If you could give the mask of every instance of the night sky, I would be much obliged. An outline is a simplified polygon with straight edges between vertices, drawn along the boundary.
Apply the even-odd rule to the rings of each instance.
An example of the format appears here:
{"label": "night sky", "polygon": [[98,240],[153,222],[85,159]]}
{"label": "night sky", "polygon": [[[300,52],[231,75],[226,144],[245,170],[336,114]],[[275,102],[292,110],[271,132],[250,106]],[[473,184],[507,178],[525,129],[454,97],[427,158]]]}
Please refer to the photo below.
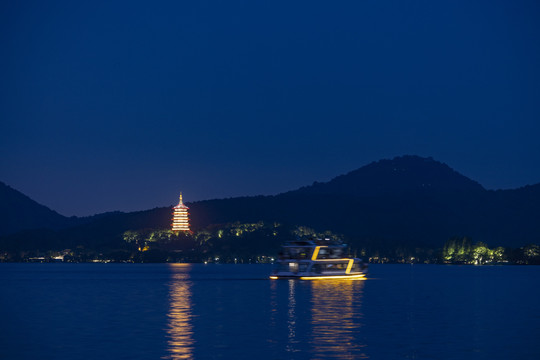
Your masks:
{"label": "night sky", "polygon": [[540,182],[540,3],[536,1],[453,1],[157,1],[3,1],[0,7],[0,180],[64,215],[88,215],[112,210],[133,211],[174,204],[181,190],[185,201],[263,194],[275,194],[334,177],[380,159],[404,155],[432,156],[490,189],[513,188]]}

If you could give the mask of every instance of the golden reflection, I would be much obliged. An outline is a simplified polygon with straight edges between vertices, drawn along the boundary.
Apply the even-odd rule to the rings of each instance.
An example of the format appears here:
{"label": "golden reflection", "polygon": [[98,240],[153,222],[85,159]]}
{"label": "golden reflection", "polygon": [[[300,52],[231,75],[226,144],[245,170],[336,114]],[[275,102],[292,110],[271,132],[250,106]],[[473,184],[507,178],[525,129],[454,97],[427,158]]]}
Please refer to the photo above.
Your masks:
{"label": "golden reflection", "polygon": [[169,349],[170,354],[165,358],[170,359],[193,359],[193,344],[194,346],[193,336],[191,300],[191,283],[189,273],[191,266],[190,264],[171,264],[172,278],[170,285],[170,292],[169,296],[170,302],[170,309],[168,315],[168,326],[167,331],[169,338]]}
{"label": "golden reflection", "polygon": [[364,280],[322,280],[310,282],[312,290],[312,322],[311,343],[313,347],[313,359],[329,359],[333,358],[346,359],[364,359],[369,358],[363,350],[364,346],[360,339],[362,324],[361,302],[363,293]]}
{"label": "golden reflection", "polygon": [[298,351],[296,348],[298,341],[296,338],[296,324],[297,320],[296,309],[296,300],[295,287],[298,281],[292,280],[288,280],[288,309],[287,316],[288,340],[286,348],[288,352],[292,353]]}

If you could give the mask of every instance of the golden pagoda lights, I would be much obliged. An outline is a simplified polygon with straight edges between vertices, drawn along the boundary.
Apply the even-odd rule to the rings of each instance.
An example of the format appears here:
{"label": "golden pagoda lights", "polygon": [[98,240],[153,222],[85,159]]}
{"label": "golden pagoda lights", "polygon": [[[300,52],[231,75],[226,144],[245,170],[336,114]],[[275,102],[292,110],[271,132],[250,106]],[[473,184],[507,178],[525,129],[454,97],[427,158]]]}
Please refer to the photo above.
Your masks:
{"label": "golden pagoda lights", "polygon": [[179,203],[174,207],[173,216],[172,231],[177,232],[183,231],[190,232],[189,224],[188,211],[189,208],[183,204],[182,195],[180,192]]}

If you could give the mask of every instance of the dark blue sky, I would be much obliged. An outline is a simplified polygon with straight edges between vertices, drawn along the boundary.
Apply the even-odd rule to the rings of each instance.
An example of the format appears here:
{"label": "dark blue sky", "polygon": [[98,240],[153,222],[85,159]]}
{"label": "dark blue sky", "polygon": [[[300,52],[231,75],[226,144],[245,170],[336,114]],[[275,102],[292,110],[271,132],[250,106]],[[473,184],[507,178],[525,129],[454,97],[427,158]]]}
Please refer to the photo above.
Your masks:
{"label": "dark blue sky", "polygon": [[176,203],[179,190],[187,201],[246,195],[275,194],[319,181],[325,181],[379,159],[408,154],[434,157],[490,189],[513,188],[540,182],[540,2],[534,1],[251,1],[38,1],[4,1],[0,6],[0,180],[65,215],[85,215],[114,210],[139,210]]}

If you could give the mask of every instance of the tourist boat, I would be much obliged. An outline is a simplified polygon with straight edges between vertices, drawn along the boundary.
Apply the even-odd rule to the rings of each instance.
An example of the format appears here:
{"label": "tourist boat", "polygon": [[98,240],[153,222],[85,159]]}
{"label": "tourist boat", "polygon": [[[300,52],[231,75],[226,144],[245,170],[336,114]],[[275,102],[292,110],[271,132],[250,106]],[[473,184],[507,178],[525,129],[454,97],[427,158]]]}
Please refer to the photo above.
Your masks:
{"label": "tourist boat", "polygon": [[296,279],[305,280],[328,279],[360,279],[365,277],[367,273],[367,264],[358,258],[350,258],[344,257],[347,246],[340,241],[327,239],[312,239],[303,241],[299,240],[285,243],[282,247],[276,269],[273,272],[269,279]]}

